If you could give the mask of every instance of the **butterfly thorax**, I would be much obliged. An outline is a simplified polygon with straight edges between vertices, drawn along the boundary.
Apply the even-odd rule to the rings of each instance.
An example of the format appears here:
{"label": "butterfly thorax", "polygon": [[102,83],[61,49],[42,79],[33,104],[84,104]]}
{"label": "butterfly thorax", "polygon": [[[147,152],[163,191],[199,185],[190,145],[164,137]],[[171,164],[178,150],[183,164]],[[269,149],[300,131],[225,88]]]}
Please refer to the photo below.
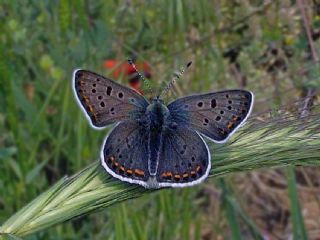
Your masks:
{"label": "butterfly thorax", "polygon": [[157,99],[155,99],[147,108],[146,114],[149,121],[151,130],[156,131],[161,131],[161,130],[167,119],[170,114],[168,108],[162,103]]}

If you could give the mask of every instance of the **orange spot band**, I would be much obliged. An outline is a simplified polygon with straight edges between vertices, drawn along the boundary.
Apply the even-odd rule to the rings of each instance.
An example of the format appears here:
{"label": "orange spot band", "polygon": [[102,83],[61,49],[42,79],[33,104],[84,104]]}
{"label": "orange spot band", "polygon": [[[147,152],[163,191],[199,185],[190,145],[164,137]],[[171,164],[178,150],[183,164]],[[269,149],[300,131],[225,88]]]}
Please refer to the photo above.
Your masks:
{"label": "orange spot band", "polygon": [[140,176],[138,177],[143,177],[144,175],[144,171],[143,171],[139,169],[135,169],[134,171],[135,175]]}

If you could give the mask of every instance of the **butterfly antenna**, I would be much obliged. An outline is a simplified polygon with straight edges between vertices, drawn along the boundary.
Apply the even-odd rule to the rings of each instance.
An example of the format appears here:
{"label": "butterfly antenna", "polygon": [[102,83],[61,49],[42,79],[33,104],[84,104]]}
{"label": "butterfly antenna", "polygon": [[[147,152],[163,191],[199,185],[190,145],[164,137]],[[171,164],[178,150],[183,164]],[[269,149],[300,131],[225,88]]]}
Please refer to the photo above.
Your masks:
{"label": "butterfly antenna", "polygon": [[191,61],[186,64],[186,67],[182,67],[180,68],[180,72],[176,74],[175,75],[172,79],[163,90],[159,96],[160,98],[164,98],[162,97],[165,96],[172,87],[175,82],[182,77],[182,76],[186,69],[187,69],[191,66],[192,62],[193,61]]}
{"label": "butterfly antenna", "polygon": [[152,93],[152,90],[148,80],[139,72],[137,68],[132,59],[128,59],[128,63],[132,66],[135,71],[143,81],[143,83],[146,87],[149,92]]}

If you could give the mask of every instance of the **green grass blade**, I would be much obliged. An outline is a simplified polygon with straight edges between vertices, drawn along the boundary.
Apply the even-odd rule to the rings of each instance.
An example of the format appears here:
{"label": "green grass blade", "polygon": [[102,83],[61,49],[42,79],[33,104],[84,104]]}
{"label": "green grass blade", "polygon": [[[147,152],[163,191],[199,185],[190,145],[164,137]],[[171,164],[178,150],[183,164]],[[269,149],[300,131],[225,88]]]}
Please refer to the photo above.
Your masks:
{"label": "green grass blade", "polygon": [[22,239],[14,235],[10,234],[0,234],[0,240],[22,240]]}
{"label": "green grass blade", "polygon": [[293,166],[288,166],[286,170],[286,174],[288,181],[288,188],[291,206],[291,222],[292,220],[294,239],[297,240],[307,240],[308,236],[305,227],[303,217],[301,212],[301,208],[299,203],[299,199],[296,181],[295,174],[295,167]]}
{"label": "green grass blade", "polygon": [[230,197],[229,199],[229,195],[230,193],[228,187],[223,178],[220,181],[220,185],[222,189],[223,193],[222,199],[226,209],[226,217],[230,226],[232,239],[237,240],[241,240],[241,233],[239,223],[237,218],[237,214],[234,208],[234,204],[232,204],[232,201]]}

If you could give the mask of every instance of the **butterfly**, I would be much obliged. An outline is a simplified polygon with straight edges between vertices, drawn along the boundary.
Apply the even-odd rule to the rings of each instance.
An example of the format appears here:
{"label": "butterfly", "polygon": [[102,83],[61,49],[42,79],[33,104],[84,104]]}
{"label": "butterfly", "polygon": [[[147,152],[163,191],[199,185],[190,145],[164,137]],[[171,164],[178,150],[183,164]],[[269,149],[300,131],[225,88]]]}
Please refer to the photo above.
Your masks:
{"label": "butterfly", "polygon": [[141,185],[147,188],[178,187],[186,187],[200,183],[206,179],[211,168],[211,157],[209,149],[203,138],[204,137],[216,143],[225,143],[235,131],[246,121],[253,107],[254,97],[253,93],[245,90],[229,90],[188,96],[179,98],[166,105],[159,96],[150,101],[135,91],[112,80],[87,70],[75,70],[73,77],[73,89],[78,102],[93,128],[100,129],[112,124],[116,124],[105,139],[101,149],[101,163],[105,170],[114,177],[123,181]]}

